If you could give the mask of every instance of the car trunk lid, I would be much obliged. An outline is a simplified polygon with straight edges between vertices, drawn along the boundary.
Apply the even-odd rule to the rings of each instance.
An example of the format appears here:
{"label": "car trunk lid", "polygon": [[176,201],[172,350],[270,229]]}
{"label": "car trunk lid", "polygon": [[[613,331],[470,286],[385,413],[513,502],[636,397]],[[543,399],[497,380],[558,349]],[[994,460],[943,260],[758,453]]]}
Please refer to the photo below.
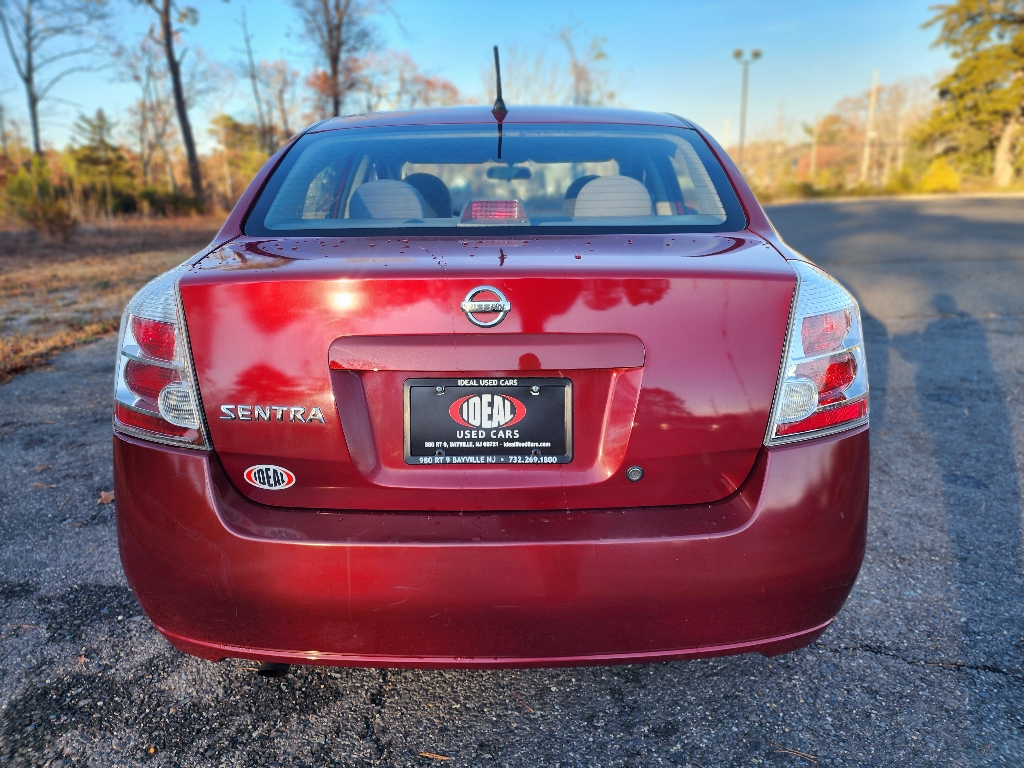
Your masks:
{"label": "car trunk lid", "polygon": [[[795,277],[778,253],[756,235],[570,236],[494,240],[323,238],[237,241],[211,255],[181,281],[181,291],[202,398],[214,449],[241,492],[261,503],[305,508],[449,510],[606,508],[712,502],[733,493],[747,475],[762,444],[782,354]],[[571,461],[553,464],[410,464],[407,447],[409,382],[568,381]],[[481,285],[498,289],[512,306],[500,323],[486,329],[473,325],[460,306]],[[290,472],[296,482],[281,489],[256,487],[245,479],[252,466],[277,466]],[[631,482],[627,468],[641,467],[642,480]]]}

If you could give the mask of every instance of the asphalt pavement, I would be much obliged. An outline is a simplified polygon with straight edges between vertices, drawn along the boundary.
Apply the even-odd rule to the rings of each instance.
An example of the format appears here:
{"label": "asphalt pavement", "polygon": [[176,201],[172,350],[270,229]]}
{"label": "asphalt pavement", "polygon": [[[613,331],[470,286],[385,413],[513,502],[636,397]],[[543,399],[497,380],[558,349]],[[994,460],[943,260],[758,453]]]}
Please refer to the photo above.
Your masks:
{"label": "asphalt pavement", "polygon": [[864,312],[872,396],[872,494],[868,550],[860,579],[839,618],[818,643],[775,660],[756,656],[620,667],[511,671],[391,671],[303,667],[282,679],[258,678],[247,661],[209,663],[182,655],[168,645],[142,615],[119,569],[113,505],[96,502],[112,485],[109,408],[115,340],[108,337],[0,386],[0,765],[7,766],[418,766],[799,766],[1024,766],[1024,564],[1021,497],[1024,454],[1024,199],[936,199],[803,204],[774,207],[768,213],[788,242],[830,270],[857,294]]}

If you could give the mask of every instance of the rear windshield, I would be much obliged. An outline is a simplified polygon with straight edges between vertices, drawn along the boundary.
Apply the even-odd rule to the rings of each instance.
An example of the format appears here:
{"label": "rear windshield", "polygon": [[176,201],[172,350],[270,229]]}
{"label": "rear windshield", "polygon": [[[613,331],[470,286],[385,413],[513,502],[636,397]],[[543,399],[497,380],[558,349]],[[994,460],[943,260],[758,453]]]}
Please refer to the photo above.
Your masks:
{"label": "rear windshield", "polygon": [[733,231],[745,228],[745,217],[724,171],[697,132],[685,128],[609,125],[505,125],[463,125],[356,128],[306,134],[296,143],[273,174],[247,219],[244,231],[251,236],[312,235],[450,234],[573,233]]}

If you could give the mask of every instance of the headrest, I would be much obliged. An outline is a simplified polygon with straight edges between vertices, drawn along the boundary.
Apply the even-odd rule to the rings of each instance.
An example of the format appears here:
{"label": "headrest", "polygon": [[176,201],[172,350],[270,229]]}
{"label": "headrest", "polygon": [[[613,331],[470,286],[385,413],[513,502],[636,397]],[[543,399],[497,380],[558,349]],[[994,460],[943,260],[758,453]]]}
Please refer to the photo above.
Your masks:
{"label": "headrest", "polygon": [[452,201],[450,191],[442,180],[434,175],[423,173],[415,173],[405,177],[404,181],[418,190],[421,194],[426,204],[426,216],[433,218],[447,218],[452,216]]}
{"label": "headrest", "polygon": [[562,211],[564,216],[573,216],[574,214],[576,200],[581,189],[592,180],[599,178],[597,175],[586,175],[577,178],[571,183],[565,192]]}
{"label": "headrest", "polygon": [[574,217],[611,217],[648,216],[652,215],[651,197],[644,185],[632,178],[624,176],[608,176],[595,179],[585,184],[578,194],[574,210]]}
{"label": "headrest", "polygon": [[412,219],[425,217],[425,204],[422,196],[413,186],[403,181],[391,180],[376,180],[363,183],[354,191],[349,206],[349,214],[352,219]]}

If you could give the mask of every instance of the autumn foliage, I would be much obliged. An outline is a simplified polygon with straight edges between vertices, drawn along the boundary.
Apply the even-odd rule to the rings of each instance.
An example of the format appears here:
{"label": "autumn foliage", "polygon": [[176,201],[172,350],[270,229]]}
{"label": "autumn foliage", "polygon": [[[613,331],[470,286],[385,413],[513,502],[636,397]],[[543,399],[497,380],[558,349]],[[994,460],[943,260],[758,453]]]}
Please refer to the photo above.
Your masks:
{"label": "autumn foliage", "polygon": [[[315,60],[304,73],[285,60],[260,57],[241,5],[235,51],[245,56],[233,62],[216,61],[188,42],[190,30],[201,22],[200,8],[172,0],[129,0],[146,11],[151,24],[135,41],[123,41],[112,51],[92,44],[113,13],[112,0],[43,3],[13,0],[0,4],[0,24],[27,104],[28,124],[9,119],[0,100],[0,224],[36,229],[51,238],[66,239],[79,224],[105,223],[122,216],[160,217],[211,213],[230,208],[253,175],[301,126],[336,115],[494,101],[494,74],[489,65],[481,67],[482,93],[469,98],[440,73],[424,71],[408,52],[386,48],[376,20],[396,13],[389,0],[288,0]],[[792,130],[780,106],[778,130],[749,137],[742,154],[745,177],[766,197],[926,192],[1020,187],[1024,163],[1024,0],[958,0],[934,6],[925,26],[937,31],[936,44],[950,50],[956,66],[936,83],[922,80],[884,83],[838,101],[832,109]],[[502,50],[506,103],[548,103],[601,106],[618,103],[606,38],[586,35],[578,22],[549,38],[562,57],[549,60],[543,48]],[[48,144],[37,115],[57,82],[91,68],[109,68],[137,93],[129,109],[117,115],[100,110],[79,116],[63,150]],[[238,115],[225,112],[230,93],[249,102]],[[205,135],[193,135],[192,120],[202,109]]]}

